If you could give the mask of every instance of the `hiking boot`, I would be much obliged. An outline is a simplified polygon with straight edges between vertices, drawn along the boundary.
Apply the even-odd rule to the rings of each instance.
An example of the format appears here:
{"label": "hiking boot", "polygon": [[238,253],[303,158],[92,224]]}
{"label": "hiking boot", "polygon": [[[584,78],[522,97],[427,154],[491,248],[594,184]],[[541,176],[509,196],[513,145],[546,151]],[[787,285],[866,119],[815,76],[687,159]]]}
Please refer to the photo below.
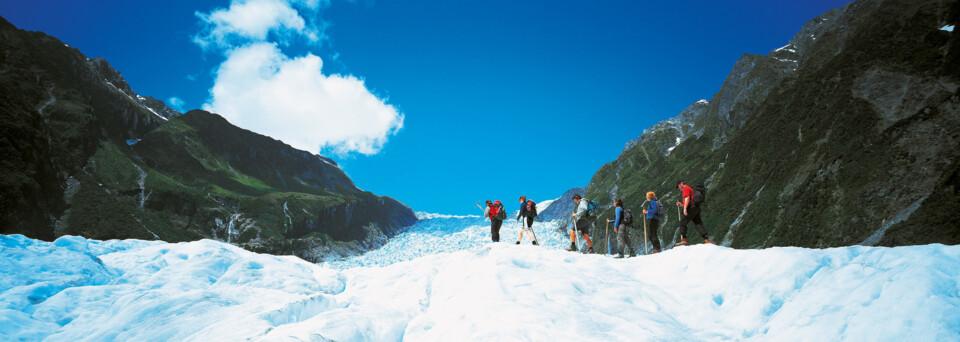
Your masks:
{"label": "hiking boot", "polygon": [[630,250],[629,253],[629,257],[636,257],[636,255],[634,251],[632,250]]}
{"label": "hiking boot", "polygon": [[705,244],[712,244],[711,240],[709,238],[705,238],[704,241]]}
{"label": "hiking boot", "polygon": [[520,240],[516,241],[515,245],[516,243],[516,245],[520,245],[520,241],[518,241]]}
{"label": "hiking boot", "polygon": [[654,249],[654,250],[649,253],[651,254],[655,254],[661,252],[661,249]]}
{"label": "hiking boot", "polygon": [[624,258],[624,255],[621,253],[618,254],[618,255],[613,258],[620,259]]}
{"label": "hiking boot", "polygon": [[679,246],[685,246],[689,245],[688,239],[684,237],[683,237],[679,243],[676,244]]}
{"label": "hiking boot", "polygon": [[571,243],[571,245],[565,250],[570,251],[576,251],[577,249],[576,245],[575,243]]}
{"label": "hiking boot", "polygon": [[588,247],[588,249],[586,253],[584,254],[594,254],[594,251],[593,247]]}
{"label": "hiking boot", "polygon": [[538,245],[538,242],[537,241],[532,241],[532,245],[536,245],[534,246]]}

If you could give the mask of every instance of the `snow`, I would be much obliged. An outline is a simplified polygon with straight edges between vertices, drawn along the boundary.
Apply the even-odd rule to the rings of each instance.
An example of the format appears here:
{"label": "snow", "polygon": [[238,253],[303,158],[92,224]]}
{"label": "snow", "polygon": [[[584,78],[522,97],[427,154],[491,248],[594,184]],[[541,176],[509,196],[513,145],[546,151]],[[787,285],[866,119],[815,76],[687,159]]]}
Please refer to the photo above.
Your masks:
{"label": "snow", "polygon": [[536,208],[538,212],[541,212],[545,210],[553,203],[557,200],[559,200],[559,198],[555,198],[555,199],[541,201],[536,203],[537,208]]}
{"label": "snow", "polygon": [[788,43],[788,44],[782,47],[775,49],[774,52],[785,51],[792,52],[796,52],[795,46],[791,43]]}
{"label": "snow", "polygon": [[131,100],[138,104],[143,108],[147,110],[159,118],[165,121],[168,121],[168,119],[159,114],[151,108],[143,104],[142,101],[146,99],[140,95],[136,95],[139,100],[136,100],[128,94],[117,87],[111,82],[105,79],[103,81],[114,89],[127,97]]}
{"label": "snow", "polygon": [[[49,243],[15,235],[0,235],[0,340],[144,340],[149,341],[274,340],[399,341],[524,340],[561,341],[724,340],[799,341],[828,340],[879,341],[960,341],[960,246],[931,245],[890,248],[858,246],[828,249],[776,248],[761,250],[737,250],[711,245],[683,247],[648,256],[619,260],[600,255],[585,255],[558,250],[563,234],[553,233],[546,222],[537,232],[547,246],[513,245],[513,238],[490,244],[488,230],[479,218],[434,218],[417,225],[415,234],[401,235],[383,247],[390,252],[357,257],[371,266],[312,264],[294,257],[257,254],[210,239],[176,244],[130,240],[97,241],[68,236]],[[397,255],[417,249],[431,249],[418,256]],[[432,246],[439,241],[448,243],[450,251]]]}
{"label": "snow", "polygon": [[677,135],[675,144],[668,148],[666,154],[664,155],[669,155],[675,148],[679,146],[679,145],[682,141],[682,137]]}
{"label": "snow", "polygon": [[[491,242],[490,221],[480,216],[463,216],[417,213],[419,221],[407,230],[390,239],[384,246],[359,256],[330,261],[324,265],[340,269],[365,266],[388,266],[396,263],[413,260],[430,255],[480,248]],[[554,233],[560,222],[534,222],[533,229],[538,239],[538,243],[543,247],[554,249],[566,248],[569,244],[569,235]],[[499,232],[501,242],[514,244],[520,233],[520,223],[515,222],[516,212],[505,220]],[[532,244],[528,237],[523,238],[524,245]]]}
{"label": "snow", "polygon": [[946,25],[942,27],[941,26],[940,30],[949,32],[953,32],[954,26],[955,25]]}
{"label": "snow", "polygon": [[441,214],[422,212],[417,211],[415,214],[418,220],[425,220],[441,218],[461,218],[459,219],[468,218],[480,218],[482,215],[453,215]]}

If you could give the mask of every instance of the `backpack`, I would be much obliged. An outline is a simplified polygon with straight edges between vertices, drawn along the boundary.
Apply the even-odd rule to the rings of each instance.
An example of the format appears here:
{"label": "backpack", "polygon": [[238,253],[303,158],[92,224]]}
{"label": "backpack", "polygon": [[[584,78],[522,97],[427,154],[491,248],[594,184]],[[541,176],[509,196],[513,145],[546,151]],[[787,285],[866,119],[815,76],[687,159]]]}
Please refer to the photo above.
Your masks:
{"label": "backpack", "polygon": [[703,184],[699,184],[694,187],[694,190],[693,201],[695,205],[699,206],[705,203],[705,196],[706,190],[704,185]]}
{"label": "backpack", "polygon": [[597,202],[591,200],[583,199],[583,200],[587,201],[587,210],[585,214],[586,217],[591,217],[595,215],[597,210],[599,206]]}
{"label": "backpack", "polygon": [[625,225],[630,225],[633,223],[633,219],[631,211],[628,209],[623,209],[623,215],[621,223]]}
{"label": "backpack", "polygon": [[507,211],[503,209],[503,204],[497,203],[496,207],[497,209],[496,218],[501,221],[506,220],[507,218]]}
{"label": "backpack", "polygon": [[532,200],[528,200],[526,203],[526,217],[536,217],[537,215],[536,203]]}
{"label": "backpack", "polygon": [[666,212],[663,207],[663,205],[661,201],[654,200],[653,203],[655,203],[655,208],[651,208],[655,210],[654,214],[654,219],[659,220],[657,221],[664,222],[666,219]]}

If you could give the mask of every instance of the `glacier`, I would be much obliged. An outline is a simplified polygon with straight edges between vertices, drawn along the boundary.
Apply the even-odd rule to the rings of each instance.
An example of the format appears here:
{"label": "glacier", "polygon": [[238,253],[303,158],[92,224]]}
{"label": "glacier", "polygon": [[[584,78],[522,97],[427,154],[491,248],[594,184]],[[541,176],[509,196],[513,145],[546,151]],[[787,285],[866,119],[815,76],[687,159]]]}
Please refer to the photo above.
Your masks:
{"label": "glacier", "polygon": [[621,341],[832,340],[871,341],[933,341],[960,340],[960,246],[928,245],[890,248],[859,246],[823,249],[781,247],[758,250],[737,250],[715,245],[695,245],[627,259],[562,251],[567,239],[554,221],[534,224],[542,246],[514,245],[518,227],[506,221],[498,244],[490,242],[488,223],[479,217],[421,214],[419,223],[378,249],[362,255],[313,265],[296,257],[257,254],[213,239],[180,243],[132,240],[96,241],[68,235],[50,243],[15,235],[0,235],[0,340],[91,341],[122,340],[153,341],[298,341],[436,341],[440,340]]}

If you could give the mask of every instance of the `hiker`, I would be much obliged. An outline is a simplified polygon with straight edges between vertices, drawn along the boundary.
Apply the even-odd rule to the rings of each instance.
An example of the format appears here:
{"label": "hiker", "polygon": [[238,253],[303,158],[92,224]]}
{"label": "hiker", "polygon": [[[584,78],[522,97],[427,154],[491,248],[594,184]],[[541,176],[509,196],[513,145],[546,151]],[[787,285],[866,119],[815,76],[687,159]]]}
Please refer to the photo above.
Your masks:
{"label": "hiker", "polygon": [[[618,249],[618,254],[615,258],[624,258],[623,249],[627,248],[629,252],[629,257],[635,257],[636,255],[632,247],[627,228],[632,222],[632,215],[627,215],[630,213],[623,208],[623,200],[618,198],[614,201],[615,209],[614,230],[617,235]],[[607,221],[610,222],[609,218]]]}
{"label": "hiker", "polygon": [[647,230],[646,235],[649,241],[651,242],[653,249],[650,254],[654,254],[661,251],[660,241],[658,237],[658,229],[661,223],[661,221],[665,219],[665,213],[661,202],[657,200],[655,192],[651,191],[646,194],[646,198],[648,202],[648,207],[643,210],[647,224],[646,227]]}
{"label": "hiker", "polygon": [[579,230],[583,236],[588,246],[588,249],[586,253],[590,254],[594,253],[592,243],[589,237],[589,231],[592,224],[589,219],[591,216],[597,214],[594,212],[596,208],[592,201],[582,198],[580,194],[575,194],[572,199],[577,205],[577,207],[572,215],[572,216],[575,221],[575,229],[570,231],[571,235],[571,244],[567,251],[577,251],[576,240],[576,231]]}
{"label": "hiker", "polygon": [[499,242],[499,232],[503,222],[506,217],[506,213],[500,200],[493,202],[487,199],[486,203],[487,207],[484,211],[484,216],[491,220],[491,236],[493,242]]}
{"label": "hiker", "polygon": [[[537,216],[536,206],[535,201],[529,200],[524,196],[520,196],[519,201],[521,206],[517,217],[517,221],[521,226],[519,237],[515,244],[519,245],[525,233],[529,234],[531,240],[533,245],[538,245],[536,237],[532,229],[532,225],[535,217]],[[525,219],[526,226],[524,226],[522,221],[520,221]]]}
{"label": "hiker", "polygon": [[681,237],[680,245],[689,245],[686,234],[687,230],[687,224],[691,221],[693,221],[698,231],[704,239],[704,243],[711,243],[708,235],[703,225],[701,217],[701,207],[702,203],[698,204],[694,199],[695,193],[694,189],[681,180],[676,187],[682,192],[681,202],[677,202],[677,206],[683,208],[680,223],[679,230]]}

